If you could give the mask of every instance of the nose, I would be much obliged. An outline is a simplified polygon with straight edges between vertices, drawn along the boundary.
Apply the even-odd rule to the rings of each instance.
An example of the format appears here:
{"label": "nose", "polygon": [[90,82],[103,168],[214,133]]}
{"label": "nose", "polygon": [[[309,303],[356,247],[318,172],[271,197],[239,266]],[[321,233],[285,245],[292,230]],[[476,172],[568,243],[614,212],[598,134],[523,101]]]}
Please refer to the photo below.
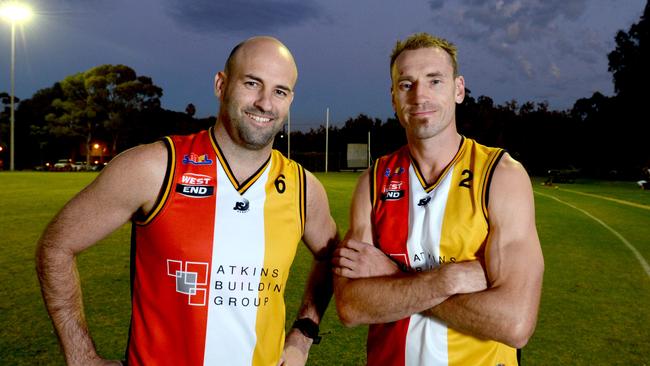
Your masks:
{"label": "nose", "polygon": [[415,82],[414,84],[413,82],[412,88],[410,91],[411,102],[414,104],[421,104],[427,101],[428,95],[427,97],[425,84],[419,82]]}
{"label": "nose", "polygon": [[270,91],[265,88],[262,88],[259,92],[256,99],[254,103],[254,106],[258,108],[260,111],[267,112],[272,110],[272,96]]}

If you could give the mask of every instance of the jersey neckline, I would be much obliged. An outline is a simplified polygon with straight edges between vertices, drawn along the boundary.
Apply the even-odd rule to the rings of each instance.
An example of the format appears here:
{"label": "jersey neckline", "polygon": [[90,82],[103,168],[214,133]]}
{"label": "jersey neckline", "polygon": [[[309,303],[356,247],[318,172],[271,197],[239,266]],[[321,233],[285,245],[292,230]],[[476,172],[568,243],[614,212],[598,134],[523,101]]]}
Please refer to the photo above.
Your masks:
{"label": "jersey neckline", "polygon": [[242,195],[258,180],[268,166],[271,160],[272,152],[267,159],[252,175],[242,182],[238,182],[223,153],[213,133],[213,127],[210,127],[209,132],[210,141],[215,151],[215,153],[220,163],[233,187]]}

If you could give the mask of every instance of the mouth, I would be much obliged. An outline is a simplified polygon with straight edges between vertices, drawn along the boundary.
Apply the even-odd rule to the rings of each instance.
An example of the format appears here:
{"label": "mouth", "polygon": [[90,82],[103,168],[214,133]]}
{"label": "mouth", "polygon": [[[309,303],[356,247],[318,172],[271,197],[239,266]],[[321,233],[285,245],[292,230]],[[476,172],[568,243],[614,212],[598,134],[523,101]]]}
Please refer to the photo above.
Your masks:
{"label": "mouth", "polygon": [[437,112],[437,108],[433,107],[435,106],[428,104],[413,105],[407,107],[407,114],[414,117],[422,117],[427,116],[433,114]]}
{"label": "mouth", "polygon": [[433,110],[427,110],[425,111],[410,111],[408,114],[414,117],[420,117],[429,115],[435,113],[435,111]]}
{"label": "mouth", "polygon": [[254,114],[248,112],[244,112],[249,118],[259,123],[266,124],[264,123],[268,123],[274,118],[265,117]]}

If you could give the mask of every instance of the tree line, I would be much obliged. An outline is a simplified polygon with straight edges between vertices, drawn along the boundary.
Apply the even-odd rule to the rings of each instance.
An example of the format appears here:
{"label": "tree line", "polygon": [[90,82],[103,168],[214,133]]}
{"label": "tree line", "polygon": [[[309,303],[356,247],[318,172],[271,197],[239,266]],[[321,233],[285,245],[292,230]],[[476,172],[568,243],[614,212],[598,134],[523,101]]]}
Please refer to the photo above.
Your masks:
{"label": "tree line", "polygon": [[[650,167],[650,130],[645,103],[648,81],[649,1],[641,18],[626,31],[620,30],[615,37],[616,47],[607,55],[616,95],[606,96],[599,92],[576,101],[571,109],[561,111],[549,110],[547,103],[507,101],[499,106],[488,96],[474,97],[468,89],[465,100],[457,109],[457,122],[460,133],[487,145],[504,147],[534,175],[544,175],[550,169],[573,169],[585,176],[622,179],[635,179],[643,167]],[[103,65],[72,75],[20,102],[16,111],[16,166],[20,169],[27,169],[61,157],[89,161],[93,141],[104,141],[107,155],[111,156],[138,144],[152,142],[166,135],[192,133],[213,125],[216,118],[194,118],[195,108],[190,103],[184,112],[166,110],[159,105],[163,91],[147,76],[138,76],[134,70],[124,65]],[[366,143],[370,132],[372,158],[376,158],[403,145],[406,141],[403,129],[395,117],[382,120],[362,114],[350,118],[341,126],[329,126],[329,170],[346,169],[345,155],[348,143]],[[324,170],[325,126],[306,131],[291,132],[291,157],[312,171]],[[0,101],[4,106],[0,111],[0,147],[6,147],[9,133],[9,94],[0,92]],[[276,137],[275,148],[287,153],[286,135]],[[7,148],[0,152],[0,160],[8,161]]]}

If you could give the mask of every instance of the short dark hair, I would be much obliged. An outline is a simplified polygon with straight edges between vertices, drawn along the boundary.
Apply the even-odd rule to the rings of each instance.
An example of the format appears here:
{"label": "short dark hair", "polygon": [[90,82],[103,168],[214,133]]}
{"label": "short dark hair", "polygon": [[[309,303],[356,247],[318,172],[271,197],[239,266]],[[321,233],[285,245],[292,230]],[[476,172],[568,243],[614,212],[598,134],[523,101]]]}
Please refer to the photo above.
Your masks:
{"label": "short dark hair", "polygon": [[407,50],[414,50],[423,48],[436,47],[441,49],[449,55],[452,63],[453,69],[454,77],[458,76],[457,48],[454,44],[443,38],[436,37],[426,33],[415,33],[403,41],[397,41],[390,58],[390,64],[391,76],[392,74],[392,68],[398,56],[403,52]]}

